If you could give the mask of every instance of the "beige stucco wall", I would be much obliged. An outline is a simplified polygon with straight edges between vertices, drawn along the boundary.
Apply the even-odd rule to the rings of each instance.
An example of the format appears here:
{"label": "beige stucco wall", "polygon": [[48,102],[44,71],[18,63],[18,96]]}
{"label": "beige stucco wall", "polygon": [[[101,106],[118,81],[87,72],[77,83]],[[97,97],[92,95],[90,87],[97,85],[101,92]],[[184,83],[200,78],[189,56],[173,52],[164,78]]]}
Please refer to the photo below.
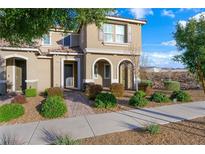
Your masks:
{"label": "beige stucco wall", "polygon": [[58,32],[50,31],[51,41],[51,45],[43,45],[43,43],[42,39],[37,40],[38,43],[37,44],[40,48],[42,52],[48,52],[48,49],[60,49],[63,45],[63,39],[65,34],[62,32]]}
{"label": "beige stucco wall", "polygon": [[[139,60],[139,56],[136,56],[134,59],[133,56],[119,55],[114,55],[92,54],[86,54],[85,58],[86,60],[85,64],[86,66],[85,78],[86,80],[92,82],[90,81],[94,80],[93,75],[93,67],[96,61],[103,59],[107,61],[111,64],[111,73],[112,71],[111,77],[112,82],[119,82],[119,64],[124,60],[128,60],[134,63],[135,61],[135,66],[138,67],[139,67],[138,64]],[[136,75],[138,76],[138,71],[136,71]],[[138,70],[138,68],[136,69]]]}
{"label": "beige stucco wall", "polygon": [[131,33],[132,39],[131,43],[128,43],[128,45],[116,45],[118,44],[108,45],[104,44],[103,42],[99,40],[99,28],[94,24],[90,24],[86,26],[86,30],[84,30],[86,33],[86,40],[87,40],[86,44],[86,48],[94,48],[107,49],[124,50],[126,51],[129,50],[133,49],[137,51],[136,52],[138,55],[141,51],[141,25],[139,24],[134,24],[125,22],[109,21],[107,22],[109,23],[122,24],[126,26],[127,28],[129,24],[131,27]]}
{"label": "beige stucco wall", "polygon": [[[44,91],[45,89],[46,88],[51,87],[51,60],[49,59],[38,59],[34,52],[28,52],[10,51],[1,51],[0,49],[0,54],[4,59],[9,56],[14,57],[25,57],[27,60],[27,80],[37,80],[37,87],[38,91]],[[13,81],[13,73],[12,66],[13,64],[9,65],[11,66],[7,66],[6,78],[3,78],[10,81]]]}

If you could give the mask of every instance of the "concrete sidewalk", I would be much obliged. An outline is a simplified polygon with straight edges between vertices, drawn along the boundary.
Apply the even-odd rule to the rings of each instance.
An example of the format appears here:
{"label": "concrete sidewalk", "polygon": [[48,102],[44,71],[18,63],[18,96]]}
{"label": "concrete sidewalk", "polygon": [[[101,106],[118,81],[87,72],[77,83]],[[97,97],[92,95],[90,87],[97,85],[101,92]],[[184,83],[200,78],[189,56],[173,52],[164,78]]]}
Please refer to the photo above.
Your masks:
{"label": "concrete sidewalk", "polygon": [[205,116],[205,101],[197,102],[165,106],[152,108],[135,109],[127,111],[116,112],[100,114],[87,115],[78,117],[59,119],[44,121],[30,123],[5,126],[0,127],[0,136],[5,135],[15,136],[15,138],[19,140],[25,144],[48,144],[47,140],[52,140],[53,136],[54,138],[56,134],[61,134],[68,135],[72,137],[77,139],[89,137],[92,137],[109,133],[124,131],[144,127],[153,123],[161,124],[165,124],[171,122],[175,122],[180,121],[186,119],[193,119],[199,117]]}

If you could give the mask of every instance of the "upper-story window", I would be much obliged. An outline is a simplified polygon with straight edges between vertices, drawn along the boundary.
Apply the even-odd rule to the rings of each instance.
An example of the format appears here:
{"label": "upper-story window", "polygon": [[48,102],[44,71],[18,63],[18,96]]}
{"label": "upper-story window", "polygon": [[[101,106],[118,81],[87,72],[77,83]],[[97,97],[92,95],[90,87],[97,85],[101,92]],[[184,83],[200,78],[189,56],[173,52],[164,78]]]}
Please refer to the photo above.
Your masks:
{"label": "upper-story window", "polygon": [[125,26],[121,25],[115,25],[115,41],[118,43],[125,43]]}
{"label": "upper-story window", "polygon": [[104,38],[104,42],[117,43],[125,43],[125,25],[121,25],[109,24],[104,24],[103,28]]}
{"label": "upper-story window", "polygon": [[43,45],[51,45],[51,38],[50,34],[47,34],[43,36]]}
{"label": "upper-story window", "polygon": [[114,42],[113,37],[114,33],[114,29],[112,28],[114,28],[112,24],[104,24],[103,28],[104,36],[104,41],[107,42]]}

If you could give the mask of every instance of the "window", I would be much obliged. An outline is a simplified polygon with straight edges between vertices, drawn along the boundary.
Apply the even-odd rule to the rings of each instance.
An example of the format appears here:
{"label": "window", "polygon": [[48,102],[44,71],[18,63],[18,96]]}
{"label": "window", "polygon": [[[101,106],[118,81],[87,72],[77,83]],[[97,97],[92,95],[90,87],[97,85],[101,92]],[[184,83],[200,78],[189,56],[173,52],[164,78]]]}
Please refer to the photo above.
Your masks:
{"label": "window", "polygon": [[113,31],[114,33],[113,29],[113,25],[111,24],[104,24],[103,28],[104,36],[104,41],[107,42],[113,42]]}
{"label": "window", "polygon": [[94,69],[94,78],[97,79],[98,77],[98,64],[95,64]]}
{"label": "window", "polygon": [[110,79],[111,70],[110,69],[110,65],[109,64],[105,64],[104,67],[104,78],[106,79]]}
{"label": "window", "polygon": [[125,25],[120,25],[108,24],[104,24],[103,28],[104,36],[104,42],[113,43],[125,43]]}
{"label": "window", "polygon": [[64,46],[70,46],[70,35],[65,36],[67,35],[65,35],[64,40]]}
{"label": "window", "polygon": [[115,28],[115,42],[120,43],[124,43],[125,41],[125,26],[121,25],[116,25]]}
{"label": "window", "polygon": [[51,45],[51,39],[50,34],[47,34],[43,36],[43,45]]}

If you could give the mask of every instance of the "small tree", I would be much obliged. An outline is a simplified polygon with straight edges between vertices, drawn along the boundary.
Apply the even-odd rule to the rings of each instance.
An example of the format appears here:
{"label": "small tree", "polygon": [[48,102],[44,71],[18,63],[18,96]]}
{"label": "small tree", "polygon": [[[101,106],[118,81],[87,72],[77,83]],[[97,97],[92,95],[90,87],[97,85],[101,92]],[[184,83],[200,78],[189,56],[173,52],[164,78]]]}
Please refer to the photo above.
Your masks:
{"label": "small tree", "polygon": [[0,38],[8,42],[12,45],[19,46],[23,44],[31,45],[35,44],[35,40],[43,37],[43,35],[48,33],[50,29],[58,27],[63,29],[66,31],[78,31],[82,26],[87,24],[94,23],[99,27],[100,27],[102,23],[106,21],[106,15],[115,9],[102,8],[98,9],[92,8],[93,9],[83,8],[40,8],[36,9],[30,8],[1,8],[0,11]]}
{"label": "small tree", "polygon": [[183,51],[183,53],[174,57],[174,60],[177,61],[181,62],[187,67],[190,72],[196,75],[197,78],[201,83],[205,94],[205,18],[204,16],[200,16],[198,20],[193,18],[187,21],[186,25],[183,25],[179,23],[176,26],[176,32],[174,33],[174,37],[176,41],[177,46],[179,50]]}
{"label": "small tree", "polygon": [[130,58],[132,62],[132,66],[133,65],[131,69],[132,74],[134,75],[134,79],[135,83],[134,82],[136,90],[137,92],[138,90],[138,80],[139,70],[138,72],[139,68],[139,57],[140,56],[136,55],[136,51],[140,51],[140,49],[136,49],[135,47],[131,45],[130,48],[131,54]]}

